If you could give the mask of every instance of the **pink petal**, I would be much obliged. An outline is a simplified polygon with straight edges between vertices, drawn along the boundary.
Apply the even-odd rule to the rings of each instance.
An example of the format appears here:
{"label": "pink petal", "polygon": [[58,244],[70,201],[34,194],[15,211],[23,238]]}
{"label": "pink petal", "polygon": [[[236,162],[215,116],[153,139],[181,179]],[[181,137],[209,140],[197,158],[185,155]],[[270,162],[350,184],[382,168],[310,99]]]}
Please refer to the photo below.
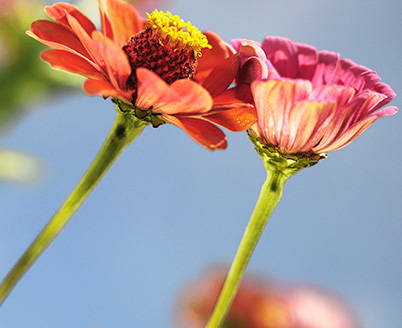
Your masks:
{"label": "pink petal", "polygon": [[89,36],[96,29],[95,25],[75,6],[67,3],[57,3],[53,5],[45,7],[45,11],[48,15],[50,17],[61,24],[67,27],[70,27],[68,20],[66,16],[67,13],[75,18],[86,32]]}
{"label": "pink petal", "polygon": [[224,149],[227,147],[227,140],[225,135],[219,128],[212,124],[208,122],[201,119],[184,117],[167,115],[162,115],[162,118],[167,122],[177,126],[186,132],[191,138],[202,146],[209,150]]}
{"label": "pink petal", "polygon": [[319,51],[318,54],[318,60],[315,72],[312,81],[311,79],[314,88],[319,86],[328,84],[332,79],[336,67],[339,59],[339,54],[333,52],[325,51]]}
{"label": "pink petal", "polygon": [[285,151],[292,153],[302,153],[310,151],[320,140],[327,124],[323,124],[335,113],[336,107],[336,103],[320,103],[304,101],[295,104],[290,113],[289,122],[288,135],[283,134],[280,147]]}
{"label": "pink petal", "polygon": [[306,100],[311,90],[311,83],[308,81],[299,81],[269,80],[267,81],[256,81],[251,84],[251,89],[257,111],[259,131],[262,131],[263,136],[271,145],[279,145],[282,133],[288,133],[288,120],[291,108],[293,107],[296,102]]}
{"label": "pink petal", "polygon": [[96,79],[105,79],[104,75],[101,72],[98,67],[88,60],[84,58],[70,52],[62,50],[46,50],[41,53],[41,58],[48,63],[54,68],[63,70],[81,75],[87,78]]}
{"label": "pink petal", "polygon": [[344,147],[353,141],[365,131],[376,119],[376,117],[368,117],[367,119],[358,122],[350,128],[335,140],[330,143],[324,144],[320,144],[316,147],[312,149],[316,153],[320,153],[333,151]]}
{"label": "pink petal", "polygon": [[305,44],[301,44],[297,43],[297,50],[298,70],[297,77],[301,79],[311,80],[314,75],[316,68],[318,60],[318,55],[316,49],[313,47]]}
{"label": "pink petal", "polygon": [[278,73],[283,77],[293,78],[297,78],[298,69],[297,46],[291,41],[289,39],[277,37],[266,37],[262,43],[261,47],[264,51],[266,55],[268,60],[272,63]]}

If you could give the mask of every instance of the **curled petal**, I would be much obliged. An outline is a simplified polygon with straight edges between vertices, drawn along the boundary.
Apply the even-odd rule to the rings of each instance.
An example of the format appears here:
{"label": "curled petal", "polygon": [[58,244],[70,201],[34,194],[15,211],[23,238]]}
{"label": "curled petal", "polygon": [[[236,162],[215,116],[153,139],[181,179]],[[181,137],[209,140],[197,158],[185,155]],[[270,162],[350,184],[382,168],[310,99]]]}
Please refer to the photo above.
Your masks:
{"label": "curled petal", "polygon": [[207,38],[209,44],[213,47],[210,49],[204,48],[201,53],[202,55],[198,59],[197,73],[195,79],[199,82],[203,81],[210,73],[214,68],[214,67],[218,65],[229,55],[235,53],[226,42],[215,33],[210,31],[202,32]]}
{"label": "curled petal", "polygon": [[183,117],[176,115],[177,116],[166,115],[162,115],[162,117],[165,121],[174,125],[185,131],[191,138],[202,146],[209,150],[224,149],[227,147],[227,140],[225,135],[219,128],[212,124],[208,122],[201,119],[195,118]]}
{"label": "curled petal", "polygon": [[69,28],[71,27],[67,18],[67,14],[75,18],[86,32],[89,35],[96,30],[95,26],[78,8],[73,5],[66,3],[57,3],[53,5],[45,7],[45,11],[47,15],[59,23]]}
{"label": "curled petal", "polygon": [[220,94],[226,90],[232,83],[240,67],[240,59],[238,55],[234,55],[224,60],[213,69],[206,79],[202,82],[202,86],[207,90],[208,90],[212,97]]}

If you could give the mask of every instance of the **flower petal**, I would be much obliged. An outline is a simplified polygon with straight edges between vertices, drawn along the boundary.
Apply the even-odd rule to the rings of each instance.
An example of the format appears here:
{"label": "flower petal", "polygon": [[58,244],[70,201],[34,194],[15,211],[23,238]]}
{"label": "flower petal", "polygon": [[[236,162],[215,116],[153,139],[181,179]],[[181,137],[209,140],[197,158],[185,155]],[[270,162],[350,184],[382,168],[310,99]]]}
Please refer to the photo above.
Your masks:
{"label": "flower petal", "polygon": [[[336,103],[322,103],[303,101],[295,104],[290,113],[288,135],[283,134],[281,140],[281,146],[282,150],[291,153],[302,153],[307,152],[319,142],[324,132],[323,123],[325,122],[334,115],[336,108]],[[324,129],[327,125],[325,123]]]}
{"label": "flower petal", "polygon": [[134,7],[127,3],[122,2],[117,0],[106,0],[106,5],[108,18],[113,32],[113,39],[119,47],[123,47],[126,42],[133,36],[137,33],[142,30],[144,23],[140,16]]}
{"label": "flower petal", "polygon": [[318,54],[318,60],[314,75],[311,80],[314,88],[315,87],[329,84],[332,79],[336,67],[339,59],[339,54],[333,52],[325,51],[319,51]]}
{"label": "flower petal", "polygon": [[86,59],[70,52],[62,50],[46,50],[41,53],[41,59],[47,62],[54,68],[67,71],[73,73],[79,74],[87,78],[96,79],[106,79],[100,70],[93,63]]}
{"label": "flower petal", "polygon": [[152,112],[157,113],[162,113],[171,115],[176,114],[197,115],[205,113],[211,109],[213,101],[208,92],[197,83],[186,79],[182,79],[175,81],[172,85],[168,85],[155,73],[143,68],[137,69],[138,85],[138,98],[135,105],[142,109],[148,109],[152,106]]}
{"label": "flower petal", "polygon": [[214,67],[220,64],[229,54],[233,54],[234,52],[230,47],[220,36],[215,33],[210,31],[202,32],[207,38],[209,43],[212,47],[211,49],[205,48],[201,51],[202,56],[198,58],[198,62],[197,71],[195,79],[199,82],[203,81],[207,77]]}
{"label": "flower petal", "polygon": [[102,60],[104,61],[106,71],[109,77],[109,81],[117,88],[122,90],[126,90],[126,86],[127,80],[131,72],[131,68],[127,57],[123,50],[110,39],[98,32],[96,30],[92,35],[93,40],[96,47],[98,51],[102,56]]}
{"label": "flower petal", "polygon": [[288,120],[291,109],[297,101],[307,100],[307,99],[312,87],[310,82],[301,80],[297,81],[271,80],[266,81],[256,81],[251,84],[251,89],[257,111],[259,128],[267,142],[275,146],[280,144],[281,137],[282,133],[288,133]]}
{"label": "flower petal", "polygon": [[98,5],[100,12],[102,32],[102,34],[111,39],[113,39],[113,33],[109,18],[107,17],[106,12],[105,6],[103,0],[98,0]]}
{"label": "flower petal", "polygon": [[262,43],[261,47],[264,51],[268,59],[273,65],[276,69],[280,76],[284,77],[293,78],[297,78],[298,70],[297,48],[295,44],[290,40],[285,38],[277,37],[266,37]]}
{"label": "flower petal", "polygon": [[102,80],[88,80],[84,82],[83,88],[86,93],[90,95],[98,95],[102,96],[106,98],[109,97],[113,97],[121,100],[126,103],[131,104],[131,100],[132,96],[130,91],[117,90],[113,85],[106,81]]}
{"label": "flower petal", "polygon": [[88,53],[77,36],[70,30],[61,25],[54,22],[43,20],[39,20],[32,23],[31,28],[25,33],[28,35],[42,43],[54,49],[57,49],[69,51],[73,53],[79,54],[85,57],[90,58]]}
{"label": "flower petal", "polygon": [[233,55],[228,58],[224,60],[213,69],[206,79],[202,82],[202,86],[207,90],[208,90],[212,97],[220,94],[226,90],[232,83],[240,67],[240,59],[238,55]]}
{"label": "flower petal", "polygon": [[328,152],[332,151],[337,150],[344,147],[353,141],[365,131],[377,118],[375,117],[368,117],[367,119],[358,122],[350,128],[334,141],[327,145],[322,145],[321,143],[316,147],[313,148],[313,152],[318,153]]}
{"label": "flower petal", "polygon": [[45,11],[49,17],[53,19],[66,27],[70,27],[69,22],[66,16],[66,14],[73,16],[87,33],[89,36],[96,29],[95,25],[75,6],[67,3],[57,3],[53,5],[45,7]]}
{"label": "flower petal", "polygon": [[169,88],[168,84],[164,81],[155,73],[147,69],[143,68],[137,68],[136,72],[138,80],[137,97],[135,104],[138,108],[143,110],[147,110],[155,105],[162,94],[164,94]]}
{"label": "flower petal", "polygon": [[237,132],[246,130],[252,126],[257,120],[256,113],[254,107],[234,107],[234,108],[219,112],[219,113],[204,116],[205,119],[221,126],[229,130]]}
{"label": "flower petal", "polygon": [[201,145],[209,150],[224,149],[227,147],[227,140],[225,134],[217,127],[211,123],[208,122],[201,119],[177,116],[166,115],[162,115],[162,117],[165,121],[174,125],[180,128],[186,132],[192,139]]}

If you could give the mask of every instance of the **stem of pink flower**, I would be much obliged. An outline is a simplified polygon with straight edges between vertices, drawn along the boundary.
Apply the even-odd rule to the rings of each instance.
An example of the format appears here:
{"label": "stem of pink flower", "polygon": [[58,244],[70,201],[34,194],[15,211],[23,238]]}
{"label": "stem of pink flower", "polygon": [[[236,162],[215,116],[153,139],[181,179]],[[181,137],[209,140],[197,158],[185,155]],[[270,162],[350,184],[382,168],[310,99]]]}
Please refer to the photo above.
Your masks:
{"label": "stem of pink flower", "polygon": [[248,263],[260,237],[268,221],[271,214],[281,198],[284,185],[289,176],[284,174],[279,170],[268,170],[267,174],[267,178],[261,190],[259,198],[256,205],[243,236],[223,287],[213,312],[205,328],[217,328],[222,326],[238,289],[245,270]]}
{"label": "stem of pink flower", "polygon": [[57,236],[84,202],[107,171],[122,152],[129,144],[137,138],[148,123],[139,120],[131,115],[126,115],[117,110],[117,115],[114,123],[110,131],[97,155],[83,176],[58,210],[12,268],[0,284],[0,307],[7,297],[23,276]]}

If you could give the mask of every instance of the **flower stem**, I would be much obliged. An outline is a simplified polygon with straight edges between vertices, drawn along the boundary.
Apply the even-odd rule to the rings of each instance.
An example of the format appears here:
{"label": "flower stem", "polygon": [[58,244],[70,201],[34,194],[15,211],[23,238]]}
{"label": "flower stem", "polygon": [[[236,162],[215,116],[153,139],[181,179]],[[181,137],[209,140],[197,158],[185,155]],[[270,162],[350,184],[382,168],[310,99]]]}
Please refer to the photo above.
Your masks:
{"label": "flower stem", "polygon": [[279,170],[269,170],[267,173],[267,178],[261,190],[259,198],[256,205],[243,236],[223,287],[213,312],[205,328],[216,328],[221,327],[232,303],[237,291],[247,265],[271,214],[281,198],[283,188],[288,176],[283,173]]}
{"label": "flower stem", "polygon": [[141,121],[130,115],[126,115],[117,110],[117,115],[114,123],[100,150],[87,170],[65,201],[12,268],[0,284],[0,307],[7,297],[23,276],[57,236],[80,207],[110,167],[125,148],[134,140],[138,137],[144,128],[148,123]]}

